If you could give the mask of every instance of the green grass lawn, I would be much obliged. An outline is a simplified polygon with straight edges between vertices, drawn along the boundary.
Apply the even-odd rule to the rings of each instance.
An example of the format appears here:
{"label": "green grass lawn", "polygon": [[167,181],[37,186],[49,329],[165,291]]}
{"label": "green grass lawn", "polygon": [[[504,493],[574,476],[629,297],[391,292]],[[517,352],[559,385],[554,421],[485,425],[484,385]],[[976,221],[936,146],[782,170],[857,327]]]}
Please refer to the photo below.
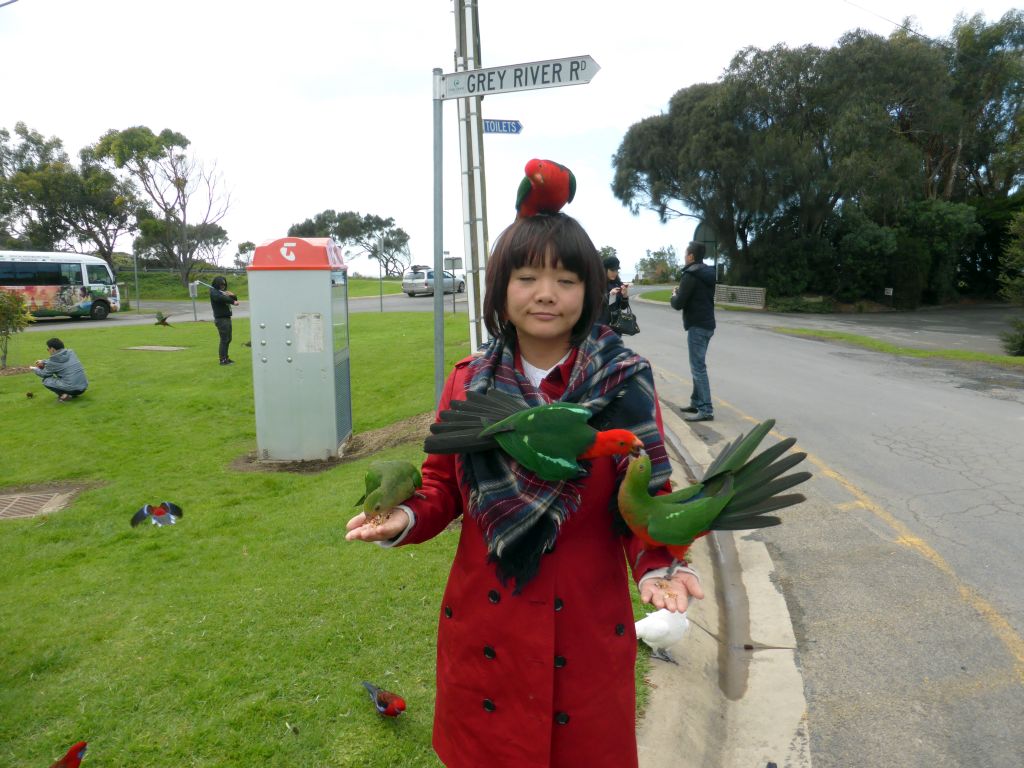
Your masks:
{"label": "green grass lawn", "polygon": [[798,328],[780,328],[773,329],[781,333],[847,343],[875,351],[896,355],[920,358],[934,358],[989,363],[1020,368],[1024,366],[1024,357],[994,354],[964,350],[940,349],[922,349],[895,345],[861,335],[816,329]]}
{"label": "green grass lawn", "polygon": [[[344,541],[344,526],[360,493],[367,458],[317,474],[235,471],[231,462],[255,450],[250,351],[239,343],[248,337],[248,320],[236,320],[232,353],[239,365],[216,365],[216,332],[211,323],[61,329],[61,338],[82,358],[91,382],[85,397],[60,405],[31,374],[0,376],[0,494],[18,486],[75,482],[88,486],[66,510],[26,520],[0,520],[0,765],[29,768],[48,765],[78,739],[90,742],[85,765],[142,768],[261,766],[438,766],[431,744],[436,616],[458,534],[446,532],[425,545],[391,551]],[[358,433],[433,409],[432,315],[425,313],[388,314],[351,315],[354,420]],[[129,527],[129,518],[143,503],[165,500],[181,504],[185,516],[173,528]],[[360,682],[365,679],[404,694],[409,710],[396,721],[383,721],[372,709]],[[21,333],[12,339],[8,364],[20,367],[43,355],[44,333]],[[447,365],[467,354],[465,318],[446,316]],[[408,444],[374,457],[421,460],[420,445]],[[131,351],[135,345],[183,345],[181,352]],[[397,365],[381,372],[378,353],[386,348]],[[641,653],[638,681],[648,658]]]}
{"label": "green grass lawn", "polygon": [[[182,285],[179,277],[175,274],[163,272],[140,272],[138,274],[138,290],[141,296],[141,301],[169,301],[178,300],[185,301],[189,299],[188,288]],[[382,284],[378,279],[366,278],[351,278],[349,282],[349,297],[374,296],[379,295]],[[237,275],[227,274],[228,288],[242,300],[248,300],[248,283],[246,274]],[[136,298],[136,285],[134,272],[130,270],[122,270],[116,277],[116,281],[123,286],[127,298],[134,302]],[[388,294],[401,293],[401,280],[392,278],[383,281],[383,293]],[[214,273],[196,272],[192,278],[211,284]],[[206,299],[209,289],[200,285],[200,297]]]}

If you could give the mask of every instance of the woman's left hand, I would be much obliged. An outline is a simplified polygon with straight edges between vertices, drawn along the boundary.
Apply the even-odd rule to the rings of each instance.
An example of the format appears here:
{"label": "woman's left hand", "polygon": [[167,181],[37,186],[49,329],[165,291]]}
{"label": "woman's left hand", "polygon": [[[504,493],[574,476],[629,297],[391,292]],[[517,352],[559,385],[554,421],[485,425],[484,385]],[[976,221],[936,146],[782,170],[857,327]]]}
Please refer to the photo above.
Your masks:
{"label": "woman's left hand", "polygon": [[663,608],[673,612],[682,612],[687,610],[690,596],[696,599],[703,599],[704,593],[698,578],[694,574],[678,570],[671,579],[659,578],[649,578],[642,581],[641,586],[641,598],[644,603],[650,604],[659,609]]}

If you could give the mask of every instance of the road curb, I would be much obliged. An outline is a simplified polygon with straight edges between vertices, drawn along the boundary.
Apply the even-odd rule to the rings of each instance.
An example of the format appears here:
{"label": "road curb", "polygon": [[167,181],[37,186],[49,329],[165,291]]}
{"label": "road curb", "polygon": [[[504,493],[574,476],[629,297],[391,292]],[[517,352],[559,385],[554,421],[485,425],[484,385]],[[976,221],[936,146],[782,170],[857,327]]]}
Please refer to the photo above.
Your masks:
{"label": "road curb", "polygon": [[[697,542],[691,551],[692,563],[700,573],[707,598],[690,607],[691,630],[672,650],[680,666],[653,660],[647,681],[652,688],[646,713],[638,725],[638,750],[641,768],[671,768],[714,765],[726,768],[763,768],[771,762],[795,768],[810,768],[811,764],[803,682],[796,661],[795,638],[788,609],[774,578],[774,567],[765,544],[743,533],[717,532]],[[701,474],[712,458],[707,446],[673,410],[672,404],[663,403],[662,417],[673,460],[673,477],[681,484]]]}

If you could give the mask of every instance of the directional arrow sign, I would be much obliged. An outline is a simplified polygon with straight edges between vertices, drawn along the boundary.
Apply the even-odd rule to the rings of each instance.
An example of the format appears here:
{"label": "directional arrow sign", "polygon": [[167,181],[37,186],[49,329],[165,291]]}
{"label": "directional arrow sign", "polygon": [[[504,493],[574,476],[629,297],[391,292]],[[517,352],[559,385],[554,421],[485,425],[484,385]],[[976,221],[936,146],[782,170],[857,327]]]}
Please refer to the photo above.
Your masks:
{"label": "directional arrow sign", "polygon": [[522,125],[520,121],[516,120],[507,120],[483,119],[483,133],[518,134],[522,131]]}
{"label": "directional arrow sign", "polygon": [[588,83],[601,68],[590,55],[465,71],[441,75],[440,92],[435,94],[435,98],[449,99],[581,84]]}

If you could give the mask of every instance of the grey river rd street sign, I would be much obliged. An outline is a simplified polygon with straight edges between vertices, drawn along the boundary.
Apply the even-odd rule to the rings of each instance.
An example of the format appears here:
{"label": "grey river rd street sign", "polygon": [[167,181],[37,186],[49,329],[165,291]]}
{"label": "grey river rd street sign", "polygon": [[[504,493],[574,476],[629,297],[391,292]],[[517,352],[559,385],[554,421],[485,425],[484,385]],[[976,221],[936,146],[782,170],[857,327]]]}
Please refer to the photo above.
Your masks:
{"label": "grey river rd street sign", "polygon": [[436,98],[449,99],[582,84],[588,83],[601,68],[590,55],[580,56],[444,74],[440,79],[440,93],[435,94]]}

